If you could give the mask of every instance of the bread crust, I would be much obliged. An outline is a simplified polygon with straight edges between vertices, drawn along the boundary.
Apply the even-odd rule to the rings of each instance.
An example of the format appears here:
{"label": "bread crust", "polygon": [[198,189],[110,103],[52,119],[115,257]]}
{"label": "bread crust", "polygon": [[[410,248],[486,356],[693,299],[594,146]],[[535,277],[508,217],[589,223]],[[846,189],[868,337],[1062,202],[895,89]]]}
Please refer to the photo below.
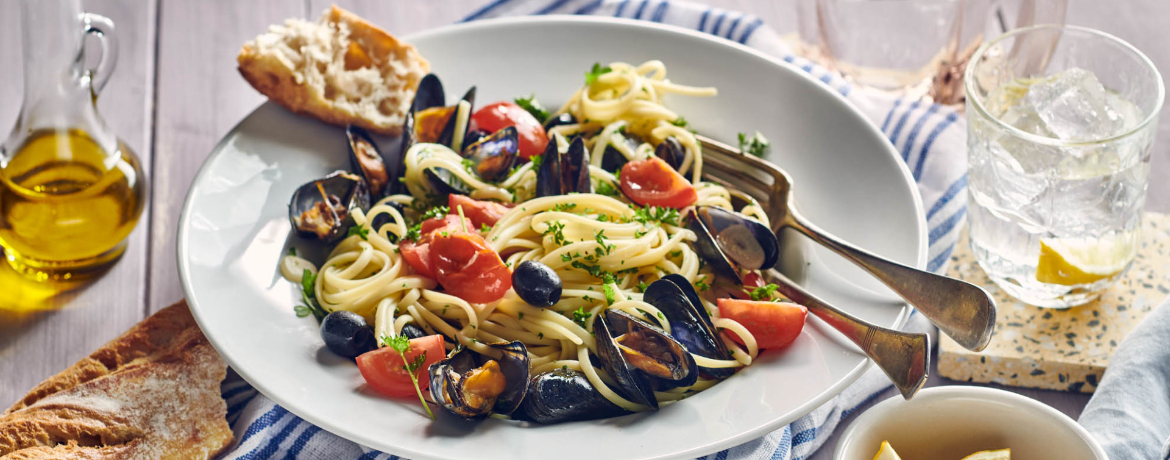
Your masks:
{"label": "bread crust", "polygon": [[[342,26],[348,33],[346,41],[356,43],[382,75],[401,88],[388,100],[379,104],[376,120],[368,111],[361,113],[339,104],[336,96],[330,98],[329,89],[313,87],[304,81],[299,69],[281,56],[262,51],[255,40],[244,44],[237,58],[239,72],[254,88],[274,102],[295,113],[314,117],[326,123],[342,126],[353,124],[370,131],[390,135],[400,134],[403,121],[419,82],[429,70],[429,64],[413,46],[398,39],[356,15],[333,5],[319,21],[330,26],[334,34],[341,34]],[[339,69],[331,68],[327,71],[337,73]]]}
{"label": "bread crust", "polygon": [[199,330],[185,303],[181,302],[153,315],[77,363],[35,387],[0,416],[0,460],[63,459],[211,459],[230,445],[233,435],[226,421],[226,405],[220,394],[220,384],[226,373],[226,365]]}

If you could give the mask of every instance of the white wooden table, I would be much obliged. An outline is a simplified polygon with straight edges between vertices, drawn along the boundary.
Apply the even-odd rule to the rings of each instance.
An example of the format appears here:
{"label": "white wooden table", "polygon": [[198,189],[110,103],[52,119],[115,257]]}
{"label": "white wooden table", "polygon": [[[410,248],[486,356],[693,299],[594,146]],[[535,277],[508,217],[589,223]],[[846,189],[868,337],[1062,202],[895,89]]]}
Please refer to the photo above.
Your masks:
{"label": "white wooden table", "polygon": [[[175,233],[181,205],[194,173],[220,137],[264,100],[235,71],[235,57],[242,43],[287,17],[315,17],[332,2],[328,0],[211,0],[189,1],[132,0],[84,0],[85,9],[114,19],[122,46],[117,71],[101,98],[98,107],[110,125],[139,155],[151,181],[151,202],[138,227],[131,236],[128,252],[115,268],[97,282],[73,292],[51,296],[19,280],[5,264],[0,264],[0,406],[5,406],[40,381],[67,366],[152,313],[182,298],[175,261]],[[1170,34],[1165,27],[1170,18],[1170,5],[1163,0],[1129,0],[1122,2],[1071,0],[1067,22],[1112,32],[1146,52],[1163,71],[1170,71]],[[337,0],[342,5],[401,36],[454,21],[490,0],[397,0]],[[19,16],[17,1],[0,1],[0,131],[12,126],[19,108],[21,91]],[[1148,209],[1170,213],[1170,115],[1162,117],[1152,165]],[[782,33],[794,29],[793,1],[749,0],[706,0],[715,6],[755,13]],[[1088,399],[1086,395],[1034,390],[1011,389],[1048,403],[1076,419]],[[832,438],[813,459],[828,459],[836,440]],[[52,306],[35,313],[12,313],[34,305]],[[927,386],[954,384],[933,376]]]}

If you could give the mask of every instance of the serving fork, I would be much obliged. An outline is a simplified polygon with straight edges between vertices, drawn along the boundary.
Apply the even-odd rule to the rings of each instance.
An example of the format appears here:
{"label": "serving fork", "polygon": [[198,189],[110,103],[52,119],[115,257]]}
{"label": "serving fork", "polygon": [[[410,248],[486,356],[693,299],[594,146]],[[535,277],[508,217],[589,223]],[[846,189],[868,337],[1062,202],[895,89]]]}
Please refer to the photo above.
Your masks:
{"label": "serving fork", "polygon": [[[786,171],[776,165],[704,136],[696,135],[703,149],[704,167],[708,168],[707,178],[749,195],[757,201],[769,217],[773,231],[778,234],[784,228],[790,228],[851,261],[874,276],[921,313],[964,348],[978,352],[987,346],[995,328],[996,307],[993,299],[985,290],[970,283],[921,270],[889,260],[853,245],[815,226],[798,212],[792,190],[793,181]],[[805,306],[856,344],[888,375],[905,398],[910,399],[925,382],[930,356],[929,337],[925,334],[902,332],[874,325],[849,314],[818,298],[775,270],[771,270],[764,276],[779,286],[780,293]]]}

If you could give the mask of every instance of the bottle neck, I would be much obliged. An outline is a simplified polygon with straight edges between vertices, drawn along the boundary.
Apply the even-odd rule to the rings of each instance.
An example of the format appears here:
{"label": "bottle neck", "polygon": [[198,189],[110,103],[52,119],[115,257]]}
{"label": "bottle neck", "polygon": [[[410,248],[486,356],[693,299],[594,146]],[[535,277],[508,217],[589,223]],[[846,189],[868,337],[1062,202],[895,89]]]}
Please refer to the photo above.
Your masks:
{"label": "bottle neck", "polygon": [[98,114],[95,106],[96,98],[84,65],[84,48],[86,32],[80,0],[20,0],[23,57],[24,95],[20,115],[9,137],[0,148],[0,165],[11,157],[30,137],[46,131],[62,131],[73,129],[84,131],[103,149],[111,155],[118,155],[117,139]]}

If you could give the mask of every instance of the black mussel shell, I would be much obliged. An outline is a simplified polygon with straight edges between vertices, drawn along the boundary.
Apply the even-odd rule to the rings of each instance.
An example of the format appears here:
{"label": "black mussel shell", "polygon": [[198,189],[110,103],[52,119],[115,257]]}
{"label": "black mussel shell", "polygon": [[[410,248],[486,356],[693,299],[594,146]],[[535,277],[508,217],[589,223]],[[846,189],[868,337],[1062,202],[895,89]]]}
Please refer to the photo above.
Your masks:
{"label": "black mussel shell", "polygon": [[601,395],[582,372],[573,370],[559,369],[554,371],[543,373],[532,378],[529,384],[528,391],[519,409],[512,414],[514,418],[548,424],[572,421],[593,420],[618,416],[631,413],[614,404]]}
{"label": "black mussel shell", "polygon": [[403,126],[396,158],[391,158],[383,157],[390,179],[385,195],[402,194],[410,194],[406,184],[399,179],[405,175],[406,167],[405,161],[408,150],[417,143],[417,137],[415,131],[415,118],[413,112],[407,112],[404,118]]}
{"label": "black mussel shell", "polygon": [[434,107],[440,107],[444,105],[446,100],[443,86],[439,78],[434,74],[428,74],[421,79],[415,94],[412,104],[411,112],[416,113],[423,110]]}
{"label": "black mussel shell", "polygon": [[469,145],[464,149],[462,156],[471,159],[475,166],[476,173],[484,180],[490,182],[496,182],[505,178],[516,162],[519,157],[519,136],[515,127],[509,126],[481,139],[477,142]]}
{"label": "black mussel shell", "polygon": [[[511,414],[519,407],[528,390],[529,380],[529,360],[526,348],[520,341],[492,344],[488,345],[499,351],[500,356],[497,360],[465,348],[445,359],[431,365],[428,371],[431,379],[430,388],[432,398],[443,407],[460,416],[473,420],[485,418],[492,413]],[[495,361],[506,382],[504,389],[490,406],[486,404],[477,406],[465,387],[470,372],[485,365],[490,360]]]}
{"label": "black mussel shell", "polygon": [[655,155],[663,160],[681,174],[685,174],[681,167],[685,159],[686,153],[685,149],[677,139],[672,136],[668,136],[655,148]]}
{"label": "black mussel shell", "polygon": [[[375,232],[379,232],[382,226],[393,221],[392,217],[386,213],[379,213],[372,218],[369,227]],[[390,201],[382,204],[392,207],[398,211],[400,215],[405,216],[406,206],[398,202]],[[397,235],[393,233],[387,233],[382,235],[385,236],[389,239],[391,243],[398,243]]]}
{"label": "black mussel shell", "polygon": [[[346,171],[337,171],[325,177],[300,186],[293,195],[289,205],[289,218],[293,228],[300,235],[307,238],[315,238],[325,243],[331,243],[345,236],[353,221],[351,213],[354,209],[369,209],[370,197],[364,179],[357,175]],[[329,205],[324,204],[327,196],[329,200]]]}
{"label": "black mussel shell", "polygon": [[623,311],[610,309],[604,312],[594,324],[597,341],[598,359],[622,392],[633,401],[655,408],[659,405],[652,391],[692,385],[698,377],[697,367],[691,354],[677,341],[660,329]]}
{"label": "black mussel shell", "polygon": [[562,182],[563,194],[574,193],[592,193],[589,171],[589,157],[582,138],[579,136],[574,138],[561,161],[563,178]]}
{"label": "black mussel shell", "polygon": [[[713,324],[708,313],[690,282],[680,275],[672,274],[650,284],[643,295],[643,300],[660,310],[671,327],[670,335],[692,353],[712,359],[723,360],[731,360],[730,353]],[[735,372],[733,368],[711,368],[699,367],[700,374],[712,378],[726,378]]]}
{"label": "black mussel shell", "polygon": [[424,170],[424,176],[434,191],[436,195],[443,197],[453,194],[466,195],[471,193],[471,187],[448,170],[443,168],[432,167]]}
{"label": "black mussel shell", "polygon": [[[474,112],[476,87],[472,86],[465,94],[461,100],[468,102],[468,107],[465,118],[460,125],[459,120],[458,102],[453,106],[455,110],[453,110],[444,127],[442,132],[438,138],[437,143],[450,147],[457,152],[462,150],[462,146],[467,144],[463,140],[469,131],[471,116]],[[460,145],[454,145],[454,140],[458,136],[461,140]]]}
{"label": "black mussel shell", "polygon": [[463,144],[464,146],[464,151],[465,153],[469,145],[474,144],[493,134],[479,129],[471,129],[465,136]]}
{"label": "black mussel shell", "polygon": [[396,177],[391,177],[383,156],[376,144],[366,130],[354,125],[349,125],[346,129],[349,147],[349,157],[351,170],[361,175],[365,179],[373,200],[377,200],[383,197],[388,190],[388,185],[391,180],[396,180]]}
{"label": "black mussel shell", "polygon": [[707,206],[696,206],[686,213],[686,226],[697,234],[695,249],[719,274],[734,280],[740,280],[739,269],[756,270],[764,270],[772,268],[779,258],[779,244],[775,234],[771,229],[759,222],[737,213],[720,208]]}
{"label": "black mussel shell", "polygon": [[576,118],[570,113],[563,113],[561,114],[550,118],[545,122],[543,126],[546,131],[554,127],[558,126],[576,124],[577,122]]}
{"label": "black mussel shell", "polygon": [[[612,173],[618,171],[629,161],[625,155],[611,145],[607,145],[603,153],[601,168]],[[632,150],[636,150],[642,141],[636,136],[632,135],[625,135],[625,144]]]}
{"label": "black mussel shell", "polygon": [[592,193],[592,187],[589,174],[589,159],[582,137],[574,137],[566,153],[560,153],[555,138],[550,140],[542,157],[542,163],[537,173],[536,197],[564,195],[570,193]]}

